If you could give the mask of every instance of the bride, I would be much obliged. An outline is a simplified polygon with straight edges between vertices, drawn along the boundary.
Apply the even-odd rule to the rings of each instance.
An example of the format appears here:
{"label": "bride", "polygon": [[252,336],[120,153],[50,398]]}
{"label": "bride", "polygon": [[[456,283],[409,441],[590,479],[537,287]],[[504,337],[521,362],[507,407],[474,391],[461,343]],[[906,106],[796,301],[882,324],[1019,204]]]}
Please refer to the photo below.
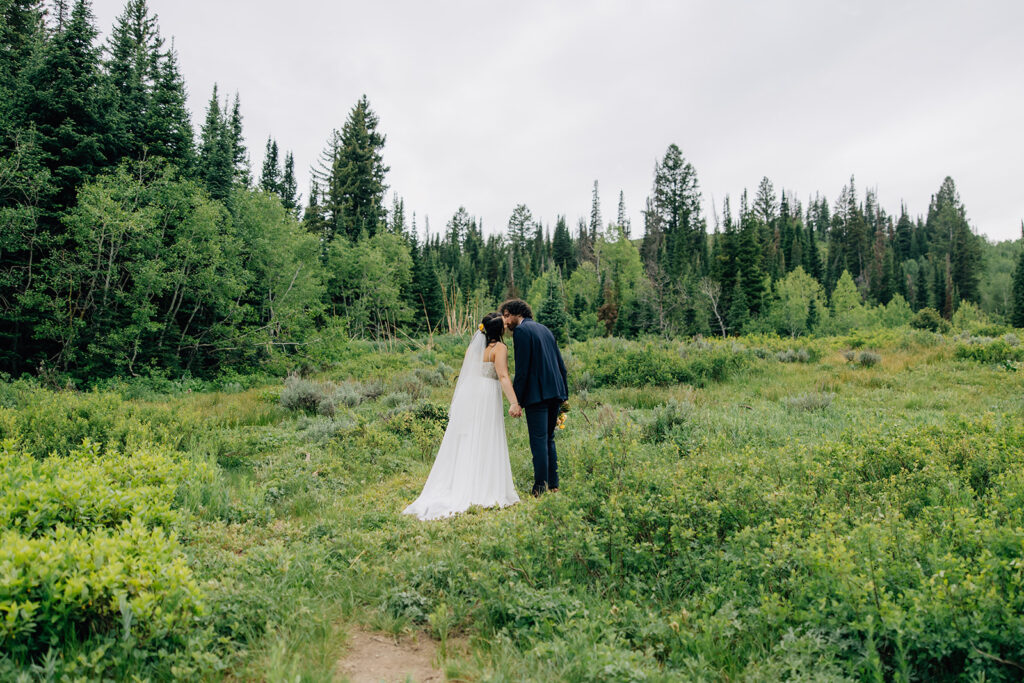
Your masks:
{"label": "bride", "polygon": [[450,407],[448,425],[421,495],[402,512],[423,520],[444,518],[466,510],[472,505],[506,507],[519,501],[513,482],[505,433],[502,391],[511,404],[518,405],[508,371],[508,349],[501,340],[504,330],[504,321],[498,313],[489,313],[484,318],[478,332],[474,333],[465,355]]}

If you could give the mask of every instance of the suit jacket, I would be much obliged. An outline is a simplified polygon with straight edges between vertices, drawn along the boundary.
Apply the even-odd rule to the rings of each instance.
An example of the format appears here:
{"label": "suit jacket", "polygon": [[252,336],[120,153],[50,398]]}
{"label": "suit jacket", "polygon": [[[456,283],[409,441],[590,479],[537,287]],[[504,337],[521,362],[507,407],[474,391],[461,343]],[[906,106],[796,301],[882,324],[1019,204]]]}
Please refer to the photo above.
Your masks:
{"label": "suit jacket", "polygon": [[518,402],[524,407],[545,401],[557,399],[564,401],[568,399],[566,368],[553,334],[547,327],[526,317],[513,331],[515,370],[513,386]]}

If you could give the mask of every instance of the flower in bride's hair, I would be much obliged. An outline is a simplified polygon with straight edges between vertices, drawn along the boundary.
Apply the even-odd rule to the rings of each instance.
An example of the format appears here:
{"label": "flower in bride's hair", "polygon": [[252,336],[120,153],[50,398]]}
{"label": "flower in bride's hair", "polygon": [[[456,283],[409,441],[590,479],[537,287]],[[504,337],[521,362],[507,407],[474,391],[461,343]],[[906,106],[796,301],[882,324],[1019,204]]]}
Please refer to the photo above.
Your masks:
{"label": "flower in bride's hair", "polygon": [[478,329],[482,332],[484,331],[484,326],[482,323],[478,325]]}

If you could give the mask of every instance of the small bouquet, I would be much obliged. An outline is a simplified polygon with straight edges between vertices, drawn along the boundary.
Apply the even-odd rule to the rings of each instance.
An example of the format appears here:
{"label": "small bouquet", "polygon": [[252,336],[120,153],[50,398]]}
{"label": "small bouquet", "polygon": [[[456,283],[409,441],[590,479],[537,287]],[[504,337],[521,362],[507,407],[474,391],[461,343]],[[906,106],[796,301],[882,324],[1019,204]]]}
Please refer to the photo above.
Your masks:
{"label": "small bouquet", "polygon": [[570,409],[568,401],[564,401],[559,407],[559,412],[556,427],[561,430],[566,428],[567,414]]}

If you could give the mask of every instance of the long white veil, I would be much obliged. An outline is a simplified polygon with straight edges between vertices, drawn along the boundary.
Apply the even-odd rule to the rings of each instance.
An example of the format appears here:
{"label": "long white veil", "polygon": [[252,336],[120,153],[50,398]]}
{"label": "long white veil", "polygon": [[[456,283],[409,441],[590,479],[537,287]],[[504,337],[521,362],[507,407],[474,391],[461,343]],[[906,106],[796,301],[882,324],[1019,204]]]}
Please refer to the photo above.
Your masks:
{"label": "long white veil", "polygon": [[483,356],[486,345],[486,337],[482,332],[476,331],[473,336],[467,348],[454,391],[449,411],[448,431],[465,432],[471,427],[474,421],[473,417],[479,405],[477,392],[480,382],[483,377]]}
{"label": "long white veil", "polygon": [[448,424],[420,496],[402,512],[424,519],[437,519],[464,511],[472,505],[491,506],[506,506],[518,501],[510,465],[504,426],[504,411],[500,387],[490,373],[485,374],[483,357],[487,344],[484,333],[474,332],[467,348],[451,401]]}

